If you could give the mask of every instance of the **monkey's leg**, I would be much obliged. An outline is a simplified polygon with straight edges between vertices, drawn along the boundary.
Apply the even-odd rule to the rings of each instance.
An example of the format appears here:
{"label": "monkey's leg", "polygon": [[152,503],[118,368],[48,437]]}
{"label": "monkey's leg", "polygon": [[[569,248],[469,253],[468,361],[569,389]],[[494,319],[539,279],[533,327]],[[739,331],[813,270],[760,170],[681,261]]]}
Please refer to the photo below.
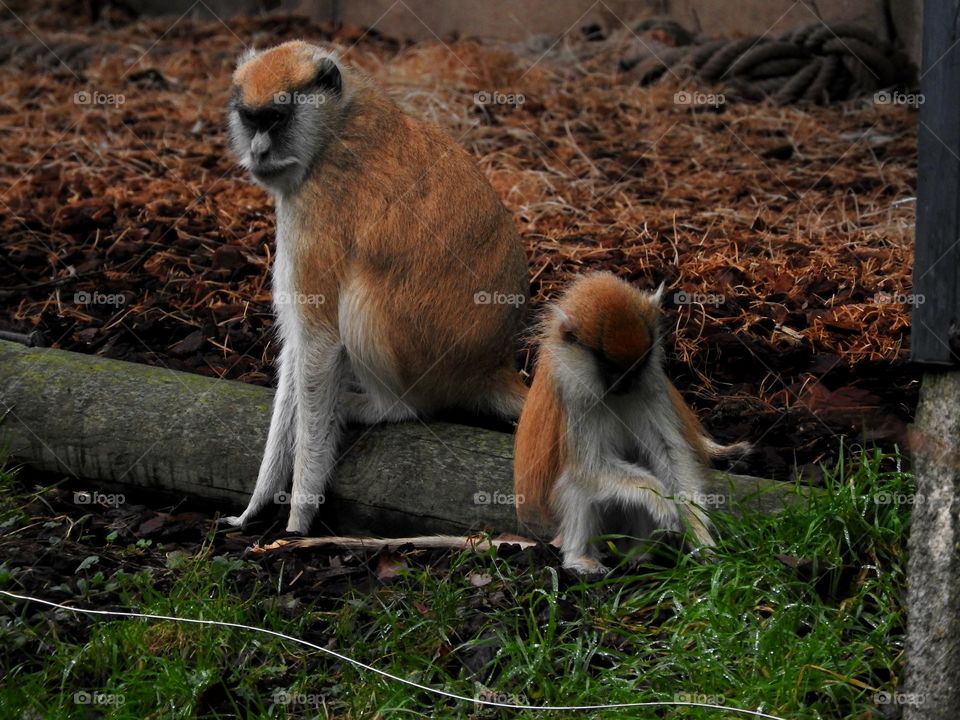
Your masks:
{"label": "monkey's leg", "polygon": [[382,422],[398,422],[415,419],[418,414],[409,398],[405,397],[402,392],[395,389],[382,371],[380,373],[344,348],[345,361],[344,374],[347,381],[343,383],[339,396],[338,407],[344,422],[364,424],[374,424]]}
{"label": "monkey's leg", "polygon": [[597,549],[591,541],[600,531],[600,518],[590,488],[583,485],[574,475],[564,474],[557,482],[555,499],[557,514],[560,518],[560,524],[558,536],[562,538],[563,567],[581,574],[604,574],[609,570],[599,562]]}
{"label": "monkey's leg", "polygon": [[373,424],[381,422],[399,422],[416,418],[418,413],[398,398],[391,403],[389,400],[382,400],[368,392],[342,391],[339,400],[342,416],[345,422],[365,424]]}
{"label": "monkey's leg", "polygon": [[307,533],[320,503],[325,501],[324,492],[336,461],[342,422],[338,409],[338,399],[345,372],[346,359],[338,343],[331,338],[318,338],[311,341],[312,347],[301,352],[310,361],[298,363],[294,379],[295,390],[297,394],[292,488],[290,499],[290,515],[286,531],[301,534]]}
{"label": "monkey's leg", "polygon": [[265,505],[273,501],[274,495],[283,489],[291,474],[293,461],[294,431],[296,412],[296,399],[293,380],[294,362],[292,348],[287,344],[283,344],[278,361],[279,378],[277,391],[273,402],[272,413],[264,454],[253,493],[246,509],[240,516],[222,518],[221,522],[234,526],[244,527]]}
{"label": "monkey's leg", "polygon": [[505,420],[516,420],[519,416],[529,390],[520,380],[518,371],[511,366],[500,370],[489,391],[480,397],[478,401],[480,412],[487,411]]}

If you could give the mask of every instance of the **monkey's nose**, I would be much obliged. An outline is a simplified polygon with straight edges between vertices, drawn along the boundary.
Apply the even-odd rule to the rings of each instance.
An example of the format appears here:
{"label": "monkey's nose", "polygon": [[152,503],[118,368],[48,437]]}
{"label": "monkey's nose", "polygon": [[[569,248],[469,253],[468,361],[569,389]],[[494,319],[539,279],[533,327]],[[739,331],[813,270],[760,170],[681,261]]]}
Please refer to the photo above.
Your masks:
{"label": "monkey's nose", "polygon": [[262,161],[267,155],[271,145],[269,137],[263,133],[257,133],[251,141],[250,150],[252,159],[258,162]]}

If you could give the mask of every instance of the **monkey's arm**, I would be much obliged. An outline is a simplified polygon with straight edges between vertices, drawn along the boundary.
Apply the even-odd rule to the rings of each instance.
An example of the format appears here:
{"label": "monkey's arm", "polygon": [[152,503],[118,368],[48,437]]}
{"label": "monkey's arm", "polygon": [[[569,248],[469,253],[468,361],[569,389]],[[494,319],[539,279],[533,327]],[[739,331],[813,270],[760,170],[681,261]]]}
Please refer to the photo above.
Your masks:
{"label": "monkey's arm", "polygon": [[[612,500],[618,499],[622,502],[632,502],[637,505],[641,505],[650,513],[658,527],[670,530],[679,530],[684,525],[693,533],[700,545],[713,546],[714,542],[709,532],[707,519],[702,510],[690,502],[690,498],[676,496],[655,476],[646,468],[620,460],[610,462],[611,470],[608,482],[610,493],[605,499]],[[623,488],[623,494],[615,494],[615,488]]]}
{"label": "monkey's arm", "polygon": [[607,570],[598,562],[596,549],[589,541],[601,532],[603,505],[614,504],[623,507],[642,508],[649,513],[657,527],[678,532],[685,526],[692,532],[701,546],[710,547],[715,544],[707,528],[707,521],[702,511],[682,498],[675,498],[662,481],[646,468],[618,459],[606,459],[586,472],[581,468],[566,471],[558,481],[555,496],[555,506],[560,519],[560,536],[565,567],[584,573],[599,573]]}
{"label": "monkey's arm", "polygon": [[338,405],[341,386],[346,375],[346,357],[335,338],[316,333],[309,341],[309,348],[300,348],[310,362],[300,362],[295,370],[294,382],[297,398],[297,412],[294,431],[293,476],[287,532],[306,534],[320,504],[324,502],[326,487],[336,461],[343,420]]}
{"label": "monkey's arm", "polygon": [[294,421],[297,412],[293,378],[294,362],[292,347],[286,344],[281,349],[278,363],[279,377],[277,391],[274,398],[272,409],[272,415],[264,454],[253,493],[246,509],[240,516],[224,517],[221,522],[234,526],[243,527],[261,510],[274,499],[275,494],[283,490],[291,475],[293,462]]}
{"label": "monkey's arm", "polygon": [[597,477],[599,489],[595,499],[599,502],[615,502],[625,506],[641,506],[649,512],[658,527],[673,530],[679,529],[679,518],[676,501],[672,493],[657,476],[645,467],[619,459],[609,459],[601,467]]}
{"label": "monkey's arm", "polygon": [[601,533],[604,506],[614,504],[623,507],[636,507],[646,509],[658,527],[678,531],[681,526],[678,508],[664,484],[646,468],[614,458],[595,458],[593,462],[573,468],[567,468],[558,480],[554,500],[554,506],[561,522],[559,530],[565,567],[583,573],[599,573],[607,571],[598,561],[596,548],[590,540]]}

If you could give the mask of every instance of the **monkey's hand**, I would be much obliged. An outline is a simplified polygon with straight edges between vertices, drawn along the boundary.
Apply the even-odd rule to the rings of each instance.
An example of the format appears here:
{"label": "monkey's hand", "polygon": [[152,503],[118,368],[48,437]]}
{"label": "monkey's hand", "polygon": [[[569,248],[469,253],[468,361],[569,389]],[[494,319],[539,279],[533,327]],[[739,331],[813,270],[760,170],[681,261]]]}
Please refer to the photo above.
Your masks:
{"label": "monkey's hand", "polygon": [[596,495],[597,501],[614,503],[623,507],[642,507],[649,513],[657,527],[665,530],[676,531],[681,529],[680,516],[677,506],[672,497],[673,493],[665,487],[661,480],[645,468],[618,459],[603,467],[599,475],[600,485]]}

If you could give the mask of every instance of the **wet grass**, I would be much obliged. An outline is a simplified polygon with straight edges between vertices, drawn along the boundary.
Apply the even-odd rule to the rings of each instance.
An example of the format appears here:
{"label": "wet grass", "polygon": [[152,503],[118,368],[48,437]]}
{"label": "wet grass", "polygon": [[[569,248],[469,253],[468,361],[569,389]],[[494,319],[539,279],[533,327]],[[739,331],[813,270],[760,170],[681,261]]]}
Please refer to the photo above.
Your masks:
{"label": "wet grass", "polygon": [[[65,583],[75,593],[74,605],[249,624],[301,638],[412,681],[470,698],[523,705],[595,705],[652,701],[722,705],[725,710],[675,705],[659,708],[547,712],[493,708],[416,689],[289,640],[241,629],[128,618],[92,617],[0,597],[0,715],[13,718],[374,717],[581,717],[736,718],[740,707],[787,718],[870,717],[897,687],[903,664],[905,549],[914,484],[895,457],[867,451],[828,473],[823,491],[807,497],[797,488],[797,500],[776,516],[715,514],[719,546],[707,562],[678,552],[639,566],[624,562],[609,579],[585,582],[532,555],[517,552],[451,553],[443,563],[419,561],[415,552],[397,562],[398,576],[370,587],[349,587],[333,601],[291,593],[283,567],[267,581],[250,569],[257,561],[219,552],[215,530],[192,552],[113,546],[77,531],[61,542],[78,544],[93,559],[110,552],[133,559],[123,569],[102,571],[100,559],[85,561]],[[59,521],[29,511],[48,489],[28,488],[8,472],[1,478],[0,549],[12,547],[28,523]],[[2,560],[0,588],[18,593],[23,566]]]}

